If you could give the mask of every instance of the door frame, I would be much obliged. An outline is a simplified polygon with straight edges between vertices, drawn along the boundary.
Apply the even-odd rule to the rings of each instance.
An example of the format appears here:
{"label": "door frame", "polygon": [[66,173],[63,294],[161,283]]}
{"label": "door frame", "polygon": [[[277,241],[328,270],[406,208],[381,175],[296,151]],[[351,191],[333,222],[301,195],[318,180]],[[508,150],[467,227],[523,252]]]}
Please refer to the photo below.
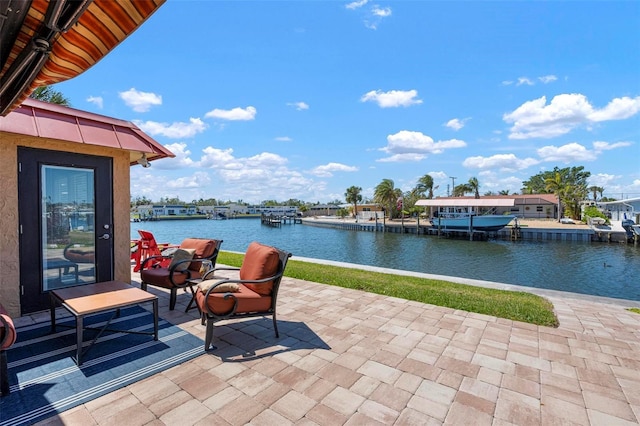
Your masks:
{"label": "door frame", "polygon": [[[114,255],[113,232],[114,215],[113,208],[113,158],[109,157],[25,147],[18,147],[18,198],[19,244],[20,294],[21,315],[48,309],[49,305],[49,294],[43,290],[42,251],[42,209],[40,197],[42,193],[41,166],[77,167],[94,170],[95,226],[95,274],[97,282],[112,280],[114,275]],[[98,238],[98,235],[109,233],[109,238]]]}

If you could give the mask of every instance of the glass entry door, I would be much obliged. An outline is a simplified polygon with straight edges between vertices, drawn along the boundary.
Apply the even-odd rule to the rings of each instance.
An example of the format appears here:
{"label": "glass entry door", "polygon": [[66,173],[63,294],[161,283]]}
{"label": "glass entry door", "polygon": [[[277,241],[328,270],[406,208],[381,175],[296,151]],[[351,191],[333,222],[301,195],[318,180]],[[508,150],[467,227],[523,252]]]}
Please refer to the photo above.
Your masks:
{"label": "glass entry door", "polygon": [[18,179],[20,236],[20,278],[22,314],[45,310],[49,307],[49,291],[54,289],[113,280],[113,250],[112,237],[113,217],[112,158],[29,148],[18,149],[19,173]]}
{"label": "glass entry door", "polygon": [[44,291],[86,283],[96,283],[95,258],[95,174],[93,170],[79,167],[66,167],[50,165],[41,165],[42,206],[41,242],[42,256],[43,286]]}

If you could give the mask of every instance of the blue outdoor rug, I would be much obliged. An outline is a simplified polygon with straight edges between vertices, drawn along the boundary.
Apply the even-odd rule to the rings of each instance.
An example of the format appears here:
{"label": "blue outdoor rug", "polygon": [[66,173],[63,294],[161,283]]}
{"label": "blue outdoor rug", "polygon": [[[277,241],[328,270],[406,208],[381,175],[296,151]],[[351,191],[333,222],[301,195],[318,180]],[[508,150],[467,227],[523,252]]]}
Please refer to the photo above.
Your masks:
{"label": "blue outdoor rug", "polygon": [[[68,324],[71,328],[57,326],[56,334],[50,334],[50,323],[46,322],[18,328],[17,332],[18,340],[14,346],[7,351],[10,394],[0,399],[0,426],[31,424],[57,414],[184,362],[204,353],[204,344],[202,340],[159,318],[159,341],[154,341],[153,336],[112,332],[105,332],[82,358],[83,362],[79,368],[71,357],[75,356],[75,320],[71,317],[57,320],[57,324]],[[153,332],[153,315],[139,306],[121,310],[120,317],[113,319],[109,328]],[[100,327],[111,317],[111,313],[85,317],[85,327]],[[85,343],[92,340],[99,331],[85,330],[84,337]]]}

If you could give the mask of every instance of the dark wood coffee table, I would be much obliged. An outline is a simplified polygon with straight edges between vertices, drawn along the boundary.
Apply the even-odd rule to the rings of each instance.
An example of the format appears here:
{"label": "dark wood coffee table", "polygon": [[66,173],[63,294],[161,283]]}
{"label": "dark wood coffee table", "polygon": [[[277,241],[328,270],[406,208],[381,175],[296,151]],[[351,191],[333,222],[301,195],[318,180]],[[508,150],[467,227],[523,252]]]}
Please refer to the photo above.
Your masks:
{"label": "dark wood coffee table", "polygon": [[[154,340],[158,341],[158,300],[157,296],[120,281],[104,282],[58,289],[50,291],[51,305],[50,309],[51,317],[51,332],[54,333],[56,329],[55,309],[58,302],[76,318],[76,356],[75,360],[78,366],[82,364],[82,357],[97,340],[104,331],[114,331],[127,333],[153,335]],[[153,303],[154,332],[141,332],[128,330],[115,330],[107,328],[113,318],[119,315],[120,308],[141,304],[147,302]],[[104,312],[114,310],[114,314],[83,352],[83,343],[84,317]]]}

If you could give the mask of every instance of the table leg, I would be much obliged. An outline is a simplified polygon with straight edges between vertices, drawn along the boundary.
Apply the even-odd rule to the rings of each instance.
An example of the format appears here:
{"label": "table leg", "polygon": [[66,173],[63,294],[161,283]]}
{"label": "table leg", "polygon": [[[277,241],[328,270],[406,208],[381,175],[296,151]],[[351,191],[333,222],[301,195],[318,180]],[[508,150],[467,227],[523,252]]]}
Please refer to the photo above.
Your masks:
{"label": "table leg", "polygon": [[153,300],[153,305],[154,325],[154,341],[158,341],[158,300],[157,298]]}
{"label": "table leg", "polygon": [[77,346],[76,355],[76,362],[79,367],[81,364],[81,360],[83,340],[83,315],[78,315],[76,318],[76,342]]}

